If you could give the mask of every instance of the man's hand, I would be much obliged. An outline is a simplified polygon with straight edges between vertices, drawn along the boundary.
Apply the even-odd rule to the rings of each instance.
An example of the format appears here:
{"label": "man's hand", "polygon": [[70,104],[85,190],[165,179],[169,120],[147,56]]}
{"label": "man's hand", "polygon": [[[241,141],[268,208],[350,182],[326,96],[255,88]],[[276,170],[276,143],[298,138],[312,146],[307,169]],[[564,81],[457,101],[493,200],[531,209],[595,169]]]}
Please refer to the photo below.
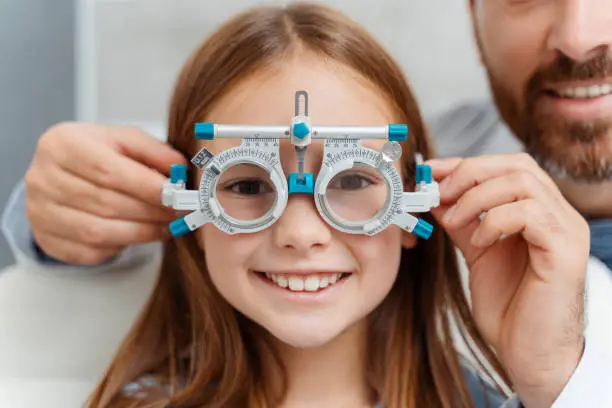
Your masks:
{"label": "man's hand", "polygon": [[[440,180],[441,207],[432,212],[449,234],[466,259],[470,272],[470,287],[474,318],[486,341],[493,346],[515,386],[520,398],[527,408],[550,407],[568,382],[580,360],[584,346],[583,326],[585,282],[590,240],[588,224],[569,204],[546,173],[527,154],[511,154],[462,159],[431,160],[434,178]],[[487,212],[481,222],[480,216],[483,212]]]}
{"label": "man's hand", "polygon": [[161,206],[161,191],[171,165],[185,162],[185,158],[166,144],[157,140],[138,129],[74,123],[57,125],[49,129],[40,139],[31,165],[26,174],[26,208],[36,242],[48,255],[61,261],[74,264],[96,264],[111,258],[130,245],[163,239],[169,236],[168,223],[177,217],[173,211]]}

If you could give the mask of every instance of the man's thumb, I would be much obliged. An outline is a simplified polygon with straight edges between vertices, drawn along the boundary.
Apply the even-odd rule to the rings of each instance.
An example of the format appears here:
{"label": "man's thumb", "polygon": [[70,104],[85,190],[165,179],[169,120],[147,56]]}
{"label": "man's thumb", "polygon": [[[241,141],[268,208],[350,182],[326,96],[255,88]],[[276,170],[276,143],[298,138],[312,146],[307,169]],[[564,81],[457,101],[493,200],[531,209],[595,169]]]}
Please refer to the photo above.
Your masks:
{"label": "man's thumb", "polygon": [[466,260],[470,260],[478,249],[471,244],[471,239],[474,232],[480,224],[479,218],[471,222],[466,226],[459,228],[449,228],[445,221],[445,217],[453,208],[449,206],[441,206],[431,210],[432,215],[445,230],[450,237],[454,244],[462,253]]}
{"label": "man's thumb", "polygon": [[123,128],[120,132],[114,135],[113,139],[120,150],[123,154],[167,176],[171,165],[176,164],[187,164],[186,158],[178,151],[168,144],[159,140],[140,129],[134,128]]}

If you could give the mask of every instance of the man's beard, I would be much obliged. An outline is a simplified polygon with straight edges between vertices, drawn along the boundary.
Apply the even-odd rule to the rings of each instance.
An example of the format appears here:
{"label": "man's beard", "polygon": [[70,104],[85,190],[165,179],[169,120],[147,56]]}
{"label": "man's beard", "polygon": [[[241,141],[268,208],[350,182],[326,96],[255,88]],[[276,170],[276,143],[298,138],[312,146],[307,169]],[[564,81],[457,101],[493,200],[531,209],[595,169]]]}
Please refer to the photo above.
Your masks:
{"label": "man's beard", "polygon": [[608,55],[602,54],[585,63],[577,63],[564,56],[560,56],[549,66],[539,70],[529,79],[521,93],[522,100],[518,101],[502,82],[490,69],[486,63],[491,90],[499,112],[510,128],[524,145],[526,151],[554,178],[567,179],[578,182],[597,182],[612,180],[612,117],[589,122],[566,119],[549,109],[545,109],[541,99],[547,97],[545,87],[567,81],[588,80],[604,80],[609,78],[612,73],[612,61]]}

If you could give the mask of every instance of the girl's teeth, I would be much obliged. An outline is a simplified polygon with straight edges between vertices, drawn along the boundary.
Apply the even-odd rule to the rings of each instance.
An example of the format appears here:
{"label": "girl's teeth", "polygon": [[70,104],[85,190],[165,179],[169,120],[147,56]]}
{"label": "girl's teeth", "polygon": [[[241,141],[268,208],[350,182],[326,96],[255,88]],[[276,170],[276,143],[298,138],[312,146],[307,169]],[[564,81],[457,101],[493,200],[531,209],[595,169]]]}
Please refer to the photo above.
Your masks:
{"label": "girl's teeth", "polygon": [[319,289],[319,277],[315,276],[308,276],[304,282],[304,286],[307,292],[308,291],[315,291]]}
{"label": "girl's teeth", "polygon": [[277,276],[275,280],[276,284],[283,288],[287,288],[289,283],[288,282],[287,278],[283,276]]}
{"label": "girl's teeth", "polygon": [[301,291],[314,292],[332,285],[338,281],[343,274],[340,273],[326,275],[316,274],[303,277],[301,276],[290,276],[288,277],[281,275],[270,274],[266,273],[265,276],[274,283],[283,288],[288,288],[292,291]]}
{"label": "girl's teeth", "polygon": [[289,288],[293,291],[303,291],[304,287],[304,280],[300,278],[296,277],[289,277],[288,282],[289,280]]}

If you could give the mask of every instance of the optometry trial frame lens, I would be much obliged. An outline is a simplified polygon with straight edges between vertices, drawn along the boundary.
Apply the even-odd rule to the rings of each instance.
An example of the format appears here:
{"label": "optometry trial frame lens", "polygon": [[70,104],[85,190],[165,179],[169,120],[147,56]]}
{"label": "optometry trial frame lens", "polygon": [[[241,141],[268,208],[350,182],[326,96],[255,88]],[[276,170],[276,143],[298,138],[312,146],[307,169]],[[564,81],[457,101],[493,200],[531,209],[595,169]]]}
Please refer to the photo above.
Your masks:
{"label": "optometry trial frame lens", "polygon": [[[324,143],[324,160],[315,187],[315,202],[321,216],[331,225],[344,233],[373,235],[386,228],[400,209],[403,190],[401,176],[392,163],[396,156],[392,158],[385,154],[390,148],[386,145],[381,152],[362,147],[357,139],[330,139]],[[344,177],[352,178],[346,185],[341,185]]]}

